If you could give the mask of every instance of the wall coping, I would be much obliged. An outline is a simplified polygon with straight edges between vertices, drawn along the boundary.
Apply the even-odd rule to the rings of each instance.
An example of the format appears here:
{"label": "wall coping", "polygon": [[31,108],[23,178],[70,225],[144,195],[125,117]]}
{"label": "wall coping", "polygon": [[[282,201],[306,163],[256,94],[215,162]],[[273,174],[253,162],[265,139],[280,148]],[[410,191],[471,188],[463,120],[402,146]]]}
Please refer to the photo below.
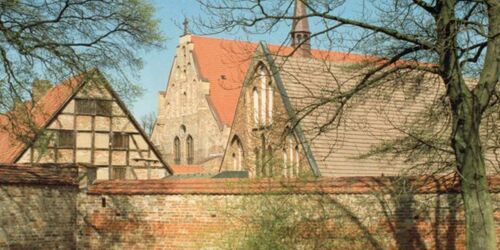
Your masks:
{"label": "wall coping", "polygon": [[11,164],[7,165],[0,165],[0,184],[15,185],[47,185],[70,186],[78,186],[78,165],[72,164],[38,164],[34,165],[16,164]]}
{"label": "wall coping", "polygon": [[[441,176],[416,176],[404,179],[400,177],[334,177],[310,179],[239,179],[235,178],[221,179],[173,179],[151,180],[121,180],[99,181],[88,187],[88,194],[93,195],[115,194],[122,195],[229,195],[256,194],[357,194],[386,193],[401,192],[401,187],[405,187],[413,193],[418,194],[445,193],[458,193],[460,189],[458,176],[454,175]],[[495,193],[500,192],[500,175],[488,176],[490,192]]]}

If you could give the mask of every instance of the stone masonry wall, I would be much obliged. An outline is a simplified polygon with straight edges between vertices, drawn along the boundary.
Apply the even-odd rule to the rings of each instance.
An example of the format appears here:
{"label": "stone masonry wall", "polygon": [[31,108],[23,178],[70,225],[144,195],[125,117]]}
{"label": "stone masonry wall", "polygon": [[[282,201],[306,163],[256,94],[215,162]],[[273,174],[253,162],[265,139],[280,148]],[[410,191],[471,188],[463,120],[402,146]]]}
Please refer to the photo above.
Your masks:
{"label": "stone masonry wall", "polygon": [[[328,180],[318,183],[289,184],[284,186],[298,188],[287,192],[279,182],[253,181],[247,183],[207,180],[166,181],[153,183],[127,182],[114,182],[98,183],[89,189],[89,193],[81,193],[78,198],[78,248],[111,249],[252,249],[258,246],[268,249],[276,249],[279,245],[285,249],[301,246],[306,249],[464,249],[464,216],[459,192],[452,188],[411,189],[414,184],[389,182],[380,177],[375,180],[366,178],[355,178]],[[497,225],[497,235],[500,235],[500,197],[497,178],[491,182],[493,203]]]}
{"label": "stone masonry wall", "polygon": [[75,249],[75,244],[74,237],[76,217],[76,197],[78,190],[76,186],[42,185],[10,184],[0,186],[0,249]]}

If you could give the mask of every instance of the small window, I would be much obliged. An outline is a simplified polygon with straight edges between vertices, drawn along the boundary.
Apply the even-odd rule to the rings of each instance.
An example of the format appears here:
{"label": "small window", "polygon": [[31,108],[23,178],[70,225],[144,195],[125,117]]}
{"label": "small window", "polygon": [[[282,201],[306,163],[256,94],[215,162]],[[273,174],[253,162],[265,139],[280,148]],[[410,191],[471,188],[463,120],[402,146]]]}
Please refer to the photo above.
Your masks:
{"label": "small window", "polygon": [[112,179],[121,180],[127,179],[126,178],[126,168],[124,167],[113,167],[112,170]]}
{"label": "small window", "polygon": [[113,133],[112,144],[112,148],[115,149],[128,149],[129,143],[129,139],[128,134],[120,133]]}
{"label": "small window", "polygon": [[96,100],[95,104],[96,108],[96,115],[109,116],[111,116],[112,112],[112,102],[110,101],[100,100]]}
{"label": "small window", "polygon": [[189,134],[186,140],[186,145],[187,159],[187,163],[189,164],[193,164],[194,160],[194,148],[193,139]]}
{"label": "small window", "polygon": [[60,130],[58,131],[57,142],[57,147],[60,148],[73,148],[75,143],[75,138],[74,131],[66,130]]}
{"label": "small window", "polygon": [[175,137],[174,142],[174,160],[176,164],[180,164],[181,153],[180,148],[180,141],[179,137]]}
{"label": "small window", "polygon": [[75,100],[76,109],[76,113],[78,114],[87,115],[92,115],[111,116],[112,112],[112,101],[104,100],[92,100],[78,99],[80,100]]}
{"label": "small window", "polygon": [[75,100],[76,112],[78,114],[85,114],[90,115],[94,114],[95,104],[93,101],[94,100]]}

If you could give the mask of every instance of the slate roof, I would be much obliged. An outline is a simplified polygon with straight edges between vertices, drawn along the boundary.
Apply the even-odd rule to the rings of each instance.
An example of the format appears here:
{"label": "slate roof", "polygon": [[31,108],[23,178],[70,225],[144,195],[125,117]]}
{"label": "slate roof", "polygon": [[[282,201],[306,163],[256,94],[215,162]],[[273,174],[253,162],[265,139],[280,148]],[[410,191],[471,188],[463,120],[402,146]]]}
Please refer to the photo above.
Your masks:
{"label": "slate roof", "polygon": [[[202,78],[210,83],[209,100],[222,123],[228,126],[232,124],[234,117],[241,87],[255,51],[258,45],[258,43],[199,36],[192,35],[191,40],[194,45],[193,53],[197,64],[198,70]],[[348,53],[336,52],[311,49],[312,58],[323,59],[331,61],[356,62],[366,60],[367,56]],[[274,45],[269,45],[269,49],[275,54],[286,55],[293,53],[293,47]]]}
{"label": "slate roof", "polygon": [[[391,79],[392,83],[375,87],[369,91],[361,92],[347,104],[346,111],[339,114],[342,118],[340,123],[333,123],[323,128],[336,114],[338,104],[326,101],[336,94],[350,89],[364,76],[364,72],[356,61],[320,60],[302,57],[285,57],[273,55],[272,48],[267,51],[270,56],[266,59],[272,62],[275,81],[283,86],[281,93],[283,99],[288,101],[292,110],[291,115],[301,119],[297,128],[304,137],[302,139],[305,152],[309,146],[313,170],[315,164],[322,176],[362,176],[395,175],[400,174],[402,169],[410,169],[411,165],[402,157],[394,157],[388,154],[383,157],[360,157],[385,141],[393,139],[404,135],[403,130],[426,110],[432,102],[437,102],[445,90],[439,78],[428,75],[419,85],[418,90],[411,89],[411,81],[416,82],[415,77],[401,74],[395,79]],[[324,100],[326,104],[309,113],[316,105]],[[491,152],[486,152],[486,158],[495,159]],[[419,121],[418,126],[424,127],[428,125]],[[418,174],[427,174],[422,171]]]}

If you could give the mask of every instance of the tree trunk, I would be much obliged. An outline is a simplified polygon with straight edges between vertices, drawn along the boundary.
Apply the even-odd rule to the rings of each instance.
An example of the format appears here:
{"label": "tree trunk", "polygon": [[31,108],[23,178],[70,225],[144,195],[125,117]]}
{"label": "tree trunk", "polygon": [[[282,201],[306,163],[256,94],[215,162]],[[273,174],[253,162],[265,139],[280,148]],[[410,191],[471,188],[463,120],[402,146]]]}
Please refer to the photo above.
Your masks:
{"label": "tree trunk", "polygon": [[[471,250],[482,249],[487,249],[496,250],[496,231],[490,194],[488,187],[484,157],[482,150],[479,134],[479,129],[480,119],[476,119],[477,110],[471,108],[465,107],[461,111],[469,110],[458,119],[454,127],[454,134],[452,140],[452,144],[457,161],[458,169],[461,176],[461,188],[465,214],[466,248]],[[471,107],[466,104],[462,105]]]}
{"label": "tree trunk", "polygon": [[480,136],[480,128],[481,118],[485,107],[488,103],[489,96],[471,91],[465,83],[462,73],[457,54],[456,34],[459,27],[455,21],[455,12],[456,0],[439,0],[436,5],[437,15],[435,15],[437,34],[437,49],[439,56],[440,73],[447,89],[447,95],[450,100],[453,122],[452,126],[451,143],[456,159],[458,172],[461,176],[461,191],[464,205],[466,238],[466,248],[470,250],[496,250],[496,230],[486,173],[485,163]]}

